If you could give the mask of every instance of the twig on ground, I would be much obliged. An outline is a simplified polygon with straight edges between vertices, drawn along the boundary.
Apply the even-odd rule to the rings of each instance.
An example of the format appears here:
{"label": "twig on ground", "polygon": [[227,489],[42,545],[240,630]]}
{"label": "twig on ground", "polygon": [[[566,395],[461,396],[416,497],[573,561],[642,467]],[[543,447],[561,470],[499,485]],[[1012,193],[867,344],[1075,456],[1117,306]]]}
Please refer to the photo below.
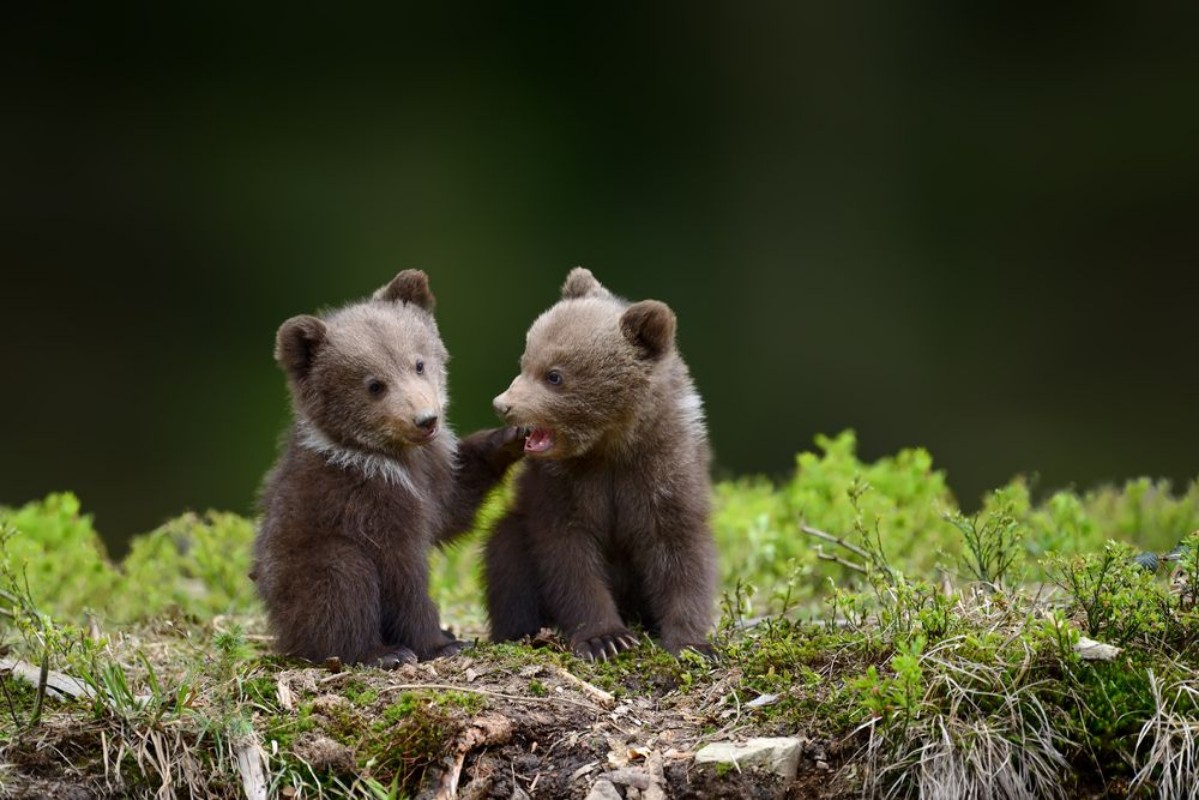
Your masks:
{"label": "twig on ground", "polygon": [[265,756],[256,734],[252,734],[247,740],[235,747],[234,753],[238,772],[242,780],[243,789],[248,800],[267,800],[268,794],[268,781],[263,768]]}
{"label": "twig on ground", "polygon": [[454,749],[454,753],[446,758],[447,770],[442,777],[435,796],[435,800],[453,800],[458,797],[458,788],[466,754],[479,747],[506,743],[512,739],[513,725],[511,720],[499,714],[488,714],[477,718],[458,736]]}
{"label": "twig on ground", "polygon": [[606,709],[612,708],[616,702],[615,696],[581,679],[559,666],[553,665],[552,669],[555,674],[566,682],[579,689]]}
{"label": "twig on ground", "polygon": [[43,692],[48,690],[58,697],[69,697],[73,698],[92,697],[94,693],[91,688],[78,679],[65,674],[49,670],[47,661],[45,678],[43,678],[41,669],[20,659],[2,659],[0,663],[0,672],[10,671],[13,676],[21,679]]}

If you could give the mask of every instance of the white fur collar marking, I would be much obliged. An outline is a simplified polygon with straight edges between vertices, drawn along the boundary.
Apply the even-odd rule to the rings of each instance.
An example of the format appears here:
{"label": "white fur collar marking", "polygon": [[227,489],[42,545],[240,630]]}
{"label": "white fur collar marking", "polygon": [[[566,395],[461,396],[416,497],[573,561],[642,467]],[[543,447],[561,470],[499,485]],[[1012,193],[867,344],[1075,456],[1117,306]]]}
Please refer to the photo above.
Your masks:
{"label": "white fur collar marking", "polygon": [[689,388],[678,401],[678,408],[686,424],[691,427],[701,432],[703,431],[705,418],[702,400],[695,388]]}
{"label": "white fur collar marking", "polygon": [[368,479],[381,479],[390,485],[400,486],[419,499],[422,495],[412,478],[409,469],[397,460],[383,455],[359,451],[336,444],[308,420],[302,419],[297,423],[301,434],[298,441],[302,447],[324,456],[328,464],[339,469],[356,471]]}

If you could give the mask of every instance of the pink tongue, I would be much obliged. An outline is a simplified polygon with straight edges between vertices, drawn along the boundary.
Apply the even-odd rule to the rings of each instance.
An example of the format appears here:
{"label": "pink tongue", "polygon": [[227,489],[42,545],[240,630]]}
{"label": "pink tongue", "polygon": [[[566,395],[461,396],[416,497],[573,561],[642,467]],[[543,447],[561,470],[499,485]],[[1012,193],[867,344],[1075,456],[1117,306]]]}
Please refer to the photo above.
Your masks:
{"label": "pink tongue", "polygon": [[553,444],[553,433],[550,429],[536,428],[526,438],[524,448],[526,452],[544,452],[552,448]]}

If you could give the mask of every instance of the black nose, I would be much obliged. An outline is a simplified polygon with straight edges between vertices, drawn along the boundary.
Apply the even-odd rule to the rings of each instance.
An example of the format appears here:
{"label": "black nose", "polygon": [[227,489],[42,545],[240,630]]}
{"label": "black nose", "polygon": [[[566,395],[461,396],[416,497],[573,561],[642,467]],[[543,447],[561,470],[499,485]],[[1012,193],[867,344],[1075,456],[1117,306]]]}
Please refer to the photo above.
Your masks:
{"label": "black nose", "polygon": [[436,427],[438,420],[438,416],[435,412],[427,411],[419,414],[414,418],[414,423],[419,427],[426,430],[431,430]]}

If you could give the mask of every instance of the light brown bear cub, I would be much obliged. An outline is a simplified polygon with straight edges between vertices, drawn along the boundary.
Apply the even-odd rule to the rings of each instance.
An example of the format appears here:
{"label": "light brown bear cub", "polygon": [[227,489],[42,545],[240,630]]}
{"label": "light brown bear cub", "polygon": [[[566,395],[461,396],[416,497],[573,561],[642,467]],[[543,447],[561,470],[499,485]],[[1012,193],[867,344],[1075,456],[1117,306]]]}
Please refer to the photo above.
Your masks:
{"label": "light brown bear cub", "polygon": [[675,346],[676,315],[663,303],[651,300],[629,304],[607,291],[587,269],[575,268],[564,283],[561,301],[542,314],[529,329],[519,377],[494,402],[497,413],[510,424],[532,429],[524,444],[526,459],[513,508],[500,522],[486,545],[485,577],[492,638],[499,642],[537,633],[543,626],[557,626],[570,640],[573,651],[584,658],[605,659],[637,643],[628,626],[640,622],[673,654],[689,647],[710,653],[706,639],[713,622],[717,559],[709,524],[709,451],[699,395]]}
{"label": "light brown bear cub", "polygon": [[520,455],[519,437],[510,428],[479,432],[459,442],[443,421],[447,406],[446,353],[433,315],[434,299],[423,271],[406,270],[368,299],[321,317],[300,316],[287,320],[277,333],[275,357],[287,375],[295,418],[282,454],[267,478],[261,496],[262,519],[254,548],[254,577],[280,652],[318,661],[331,657],[388,667],[456,652],[462,645],[441,629],[437,610],[428,593],[428,553],[430,546],[468,528],[481,500]]}

